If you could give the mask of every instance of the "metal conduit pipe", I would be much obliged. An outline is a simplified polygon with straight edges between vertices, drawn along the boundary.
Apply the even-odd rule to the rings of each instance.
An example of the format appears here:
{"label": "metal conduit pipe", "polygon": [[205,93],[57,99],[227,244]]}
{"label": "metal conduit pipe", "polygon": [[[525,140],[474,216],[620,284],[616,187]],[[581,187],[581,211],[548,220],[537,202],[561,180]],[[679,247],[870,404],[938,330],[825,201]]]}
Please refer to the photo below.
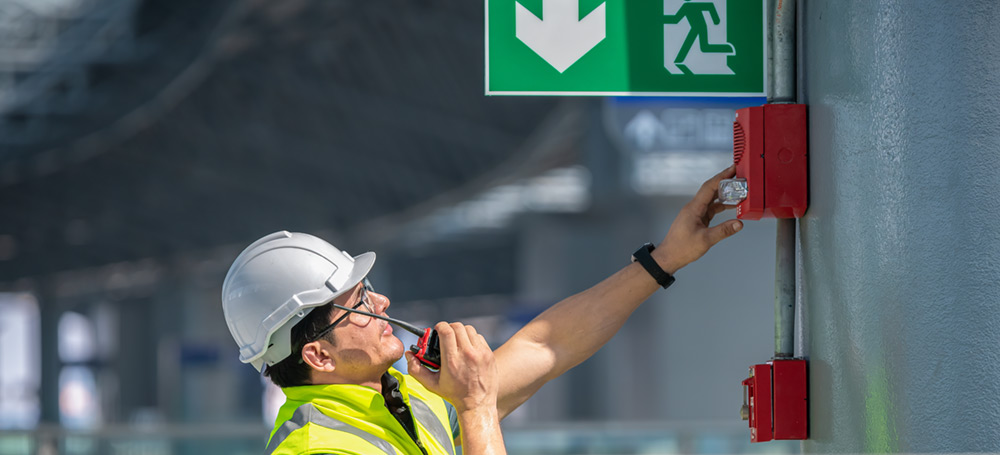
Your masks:
{"label": "metal conduit pipe", "polygon": [[769,78],[768,103],[796,103],[796,0],[768,0],[769,16]]}
{"label": "metal conduit pipe", "polygon": [[[768,103],[796,103],[796,0],[768,0],[769,22]],[[794,324],[796,285],[796,266],[795,257],[796,219],[777,219],[775,286],[775,358],[791,358],[794,354]]]}
{"label": "metal conduit pipe", "polygon": [[795,219],[777,219],[776,249],[775,290],[775,358],[790,358],[794,356],[794,318],[796,285],[795,280],[795,237],[796,224]]}

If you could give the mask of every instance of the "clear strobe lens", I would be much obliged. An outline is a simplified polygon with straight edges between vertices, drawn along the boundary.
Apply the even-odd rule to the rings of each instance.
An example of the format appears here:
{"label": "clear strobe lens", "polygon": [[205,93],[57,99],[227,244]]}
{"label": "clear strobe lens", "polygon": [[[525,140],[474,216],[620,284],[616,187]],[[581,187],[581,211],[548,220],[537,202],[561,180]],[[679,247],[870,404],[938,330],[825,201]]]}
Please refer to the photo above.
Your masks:
{"label": "clear strobe lens", "polygon": [[739,178],[735,179],[725,179],[720,182],[719,193],[719,201],[725,205],[736,205],[748,197],[748,188],[746,179]]}

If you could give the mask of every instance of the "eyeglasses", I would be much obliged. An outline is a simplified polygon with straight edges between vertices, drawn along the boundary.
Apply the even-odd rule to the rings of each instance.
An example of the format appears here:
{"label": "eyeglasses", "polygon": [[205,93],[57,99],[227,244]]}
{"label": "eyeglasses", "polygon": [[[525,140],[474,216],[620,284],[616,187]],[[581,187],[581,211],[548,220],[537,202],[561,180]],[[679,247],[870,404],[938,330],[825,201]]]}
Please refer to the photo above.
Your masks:
{"label": "eyeglasses", "polygon": [[[360,298],[357,304],[355,304],[351,309],[358,309],[364,305],[364,311],[371,313],[376,313],[372,305],[369,301],[367,293],[370,292],[374,292],[373,287],[368,279],[366,277],[362,282],[363,286],[361,289]],[[316,335],[307,339],[306,343],[318,340],[330,332],[342,321],[352,313],[346,312],[335,320]]]}

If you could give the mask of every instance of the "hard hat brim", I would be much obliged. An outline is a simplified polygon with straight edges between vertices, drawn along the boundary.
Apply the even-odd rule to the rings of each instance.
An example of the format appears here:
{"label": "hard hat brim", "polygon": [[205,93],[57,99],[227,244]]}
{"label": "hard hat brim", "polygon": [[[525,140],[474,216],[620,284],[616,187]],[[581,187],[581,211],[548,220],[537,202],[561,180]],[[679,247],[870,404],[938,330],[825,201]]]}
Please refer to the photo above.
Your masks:
{"label": "hard hat brim", "polygon": [[373,252],[367,252],[353,257],[354,261],[354,267],[349,277],[346,281],[344,287],[332,298],[335,298],[344,293],[354,288],[359,283],[366,278],[373,267],[376,259],[376,254]]}

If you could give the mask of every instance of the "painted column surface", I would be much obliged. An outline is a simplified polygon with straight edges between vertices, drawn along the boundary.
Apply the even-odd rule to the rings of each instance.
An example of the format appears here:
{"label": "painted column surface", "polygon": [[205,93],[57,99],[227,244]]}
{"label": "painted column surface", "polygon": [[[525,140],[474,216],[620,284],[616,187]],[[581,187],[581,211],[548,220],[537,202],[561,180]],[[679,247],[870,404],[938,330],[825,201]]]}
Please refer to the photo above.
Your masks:
{"label": "painted column surface", "polygon": [[802,2],[802,81],[810,118],[810,208],[802,222],[803,293],[808,326],[806,353],[810,356],[811,438],[803,444],[805,452],[1000,452],[1000,133],[1000,2],[993,0],[936,1],[926,0],[834,0]]}

